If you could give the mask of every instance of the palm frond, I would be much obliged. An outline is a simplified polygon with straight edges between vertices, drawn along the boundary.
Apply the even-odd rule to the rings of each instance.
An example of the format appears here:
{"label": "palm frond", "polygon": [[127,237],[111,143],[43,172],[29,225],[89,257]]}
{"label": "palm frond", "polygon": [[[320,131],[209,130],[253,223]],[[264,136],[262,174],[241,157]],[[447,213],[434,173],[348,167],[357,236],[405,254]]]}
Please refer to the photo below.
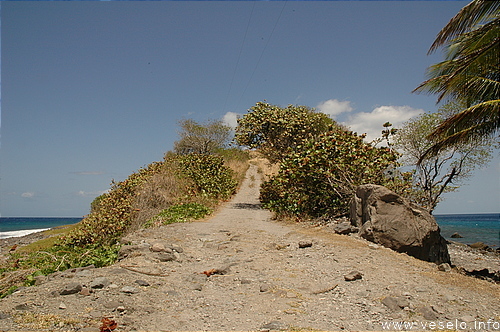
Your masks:
{"label": "palm frond", "polygon": [[492,18],[493,17],[498,17],[498,12],[500,8],[500,1],[482,0],[474,0],[459,11],[438,34],[434,42],[430,48],[429,53],[433,52],[440,47],[459,35],[471,30],[475,27]]}

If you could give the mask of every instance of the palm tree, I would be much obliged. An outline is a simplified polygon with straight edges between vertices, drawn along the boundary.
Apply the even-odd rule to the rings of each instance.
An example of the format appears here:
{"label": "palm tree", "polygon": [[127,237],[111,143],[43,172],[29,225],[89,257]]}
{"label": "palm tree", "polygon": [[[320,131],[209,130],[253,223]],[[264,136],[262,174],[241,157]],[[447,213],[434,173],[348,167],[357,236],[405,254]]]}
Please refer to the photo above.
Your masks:
{"label": "palm tree", "polygon": [[443,45],[446,51],[445,60],[432,66],[428,69],[428,79],[415,89],[414,92],[425,92],[438,94],[438,103],[445,99],[456,100],[465,103],[466,108],[442,122],[430,136],[437,142],[428,152],[432,155],[443,149],[459,144],[466,144],[470,141],[480,139],[486,136],[493,137],[500,128],[500,1],[474,0],[459,11],[439,33],[429,51],[430,54]]}

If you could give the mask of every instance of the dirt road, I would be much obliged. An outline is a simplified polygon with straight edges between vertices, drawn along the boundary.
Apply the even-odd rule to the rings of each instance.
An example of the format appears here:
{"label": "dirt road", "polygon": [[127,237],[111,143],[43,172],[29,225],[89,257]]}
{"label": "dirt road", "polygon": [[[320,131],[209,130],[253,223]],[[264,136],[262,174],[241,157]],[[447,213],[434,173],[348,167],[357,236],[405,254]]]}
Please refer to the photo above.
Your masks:
{"label": "dirt road", "polygon": [[[184,330],[248,331],[289,330],[367,330],[400,329],[393,323],[406,322],[411,330],[431,329],[432,323],[463,324],[446,328],[459,330],[489,321],[500,322],[500,285],[450,272],[438,271],[436,265],[415,259],[354,237],[337,235],[325,228],[275,222],[268,211],[260,209],[258,198],[260,179],[256,166],[251,166],[240,192],[214,216],[206,221],[171,225],[142,230],[126,238],[133,244],[122,249],[123,259],[113,266],[99,269],[89,268],[60,273],[38,280],[38,286],[26,288],[0,301],[0,330],[30,330],[48,328],[59,330],[99,331],[104,316],[117,323],[117,330]],[[60,295],[72,287],[76,288],[74,294]],[[351,274],[353,281],[345,281],[350,272],[360,272]]]}

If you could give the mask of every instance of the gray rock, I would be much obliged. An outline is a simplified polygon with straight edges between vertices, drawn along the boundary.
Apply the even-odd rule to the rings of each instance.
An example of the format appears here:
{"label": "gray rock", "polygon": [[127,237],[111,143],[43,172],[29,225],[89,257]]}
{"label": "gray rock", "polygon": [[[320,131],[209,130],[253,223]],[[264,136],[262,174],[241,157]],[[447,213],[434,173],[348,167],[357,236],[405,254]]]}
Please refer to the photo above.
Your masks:
{"label": "gray rock", "polygon": [[175,257],[174,253],[162,252],[158,254],[157,257],[160,262],[164,262],[175,261],[176,259],[176,255]]}
{"label": "gray rock", "polygon": [[344,280],[347,281],[353,281],[357,280],[362,279],[362,274],[360,272],[356,271],[352,271],[346,275],[344,275]]}
{"label": "gray rock", "polygon": [[454,238],[463,238],[463,236],[462,236],[457,232],[454,233],[449,237]]}
{"label": "gray rock", "polygon": [[475,243],[469,245],[469,246],[474,249],[484,250],[488,250],[491,248],[482,242],[477,242]]}
{"label": "gray rock", "polygon": [[351,224],[358,227],[360,236],[370,241],[423,260],[438,263],[450,263],[450,258],[446,241],[440,234],[439,226],[431,214],[383,186],[368,184],[356,187],[356,193],[351,201],[350,214]]}
{"label": "gray rock", "polygon": [[443,263],[438,265],[438,270],[440,271],[447,272],[451,271],[451,267],[450,264],[446,263]]}
{"label": "gray rock", "polygon": [[60,303],[58,308],[62,310],[63,310],[67,309],[67,305],[64,303],[62,302]]}
{"label": "gray rock", "polygon": [[71,284],[67,284],[59,293],[61,295],[67,295],[79,293],[82,289],[82,285],[79,283],[69,283]]}
{"label": "gray rock", "polygon": [[142,254],[149,252],[151,246],[147,243],[140,243],[142,244],[134,245],[125,245],[121,247],[118,253],[118,259],[120,260],[132,255],[135,253]]}
{"label": "gray rock", "polygon": [[125,286],[120,290],[122,293],[131,294],[135,294],[139,292],[140,291],[136,288],[131,286]]}
{"label": "gray rock", "polygon": [[184,252],[183,248],[177,245],[174,244],[170,246],[170,250],[171,249],[176,252],[178,253],[182,253]]}
{"label": "gray rock", "polygon": [[283,322],[279,321],[272,321],[263,325],[262,324],[260,331],[281,330],[285,330],[287,327]]}
{"label": "gray rock", "polygon": [[301,240],[303,241],[299,241],[298,246],[300,248],[307,248],[312,246],[313,245],[312,241],[308,240]]}
{"label": "gray rock", "polygon": [[24,311],[31,310],[31,307],[27,304],[23,303],[25,304],[20,304],[15,306],[14,309],[20,311]]}
{"label": "gray rock", "polygon": [[466,315],[461,317],[458,320],[463,322],[470,323],[475,321],[477,319],[473,316],[469,315]]}
{"label": "gray rock", "polygon": [[439,317],[438,314],[432,307],[428,306],[418,309],[420,310],[419,311],[426,320],[436,321]]}
{"label": "gray rock", "polygon": [[106,278],[104,277],[100,277],[98,278],[97,278],[90,283],[90,287],[93,289],[101,289],[106,287],[110,285],[111,282]]}
{"label": "gray rock", "polygon": [[143,280],[137,280],[134,282],[140,286],[142,286],[147,287],[151,285],[147,282],[148,281]]}
{"label": "gray rock", "polygon": [[153,252],[165,252],[172,253],[172,249],[169,248],[165,246],[165,244],[157,242],[155,244],[154,242],[150,248],[150,250]]}
{"label": "gray rock", "polygon": [[346,235],[351,233],[355,231],[353,229],[354,227],[349,223],[351,222],[341,222],[343,223],[336,224],[333,229],[335,233],[343,235]]}
{"label": "gray rock", "polygon": [[406,298],[401,296],[399,297],[385,297],[382,301],[382,303],[390,309],[394,311],[400,310],[406,307],[410,306],[409,300]]}

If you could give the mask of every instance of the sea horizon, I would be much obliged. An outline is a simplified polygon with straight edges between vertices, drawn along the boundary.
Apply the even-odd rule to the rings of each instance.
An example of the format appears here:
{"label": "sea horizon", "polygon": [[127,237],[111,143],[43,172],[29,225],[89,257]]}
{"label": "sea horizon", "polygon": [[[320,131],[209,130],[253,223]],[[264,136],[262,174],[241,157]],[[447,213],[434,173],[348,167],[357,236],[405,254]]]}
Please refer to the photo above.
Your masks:
{"label": "sea horizon", "polygon": [[[496,248],[500,247],[500,213],[455,213],[451,214],[433,214],[441,230],[441,234],[446,240],[467,244],[471,244],[477,242],[482,242],[491,247]],[[85,217],[0,217],[0,239],[15,237],[19,237],[38,232],[44,231],[55,227],[74,224],[79,222]],[[455,233],[461,234],[462,238],[450,238]]]}

